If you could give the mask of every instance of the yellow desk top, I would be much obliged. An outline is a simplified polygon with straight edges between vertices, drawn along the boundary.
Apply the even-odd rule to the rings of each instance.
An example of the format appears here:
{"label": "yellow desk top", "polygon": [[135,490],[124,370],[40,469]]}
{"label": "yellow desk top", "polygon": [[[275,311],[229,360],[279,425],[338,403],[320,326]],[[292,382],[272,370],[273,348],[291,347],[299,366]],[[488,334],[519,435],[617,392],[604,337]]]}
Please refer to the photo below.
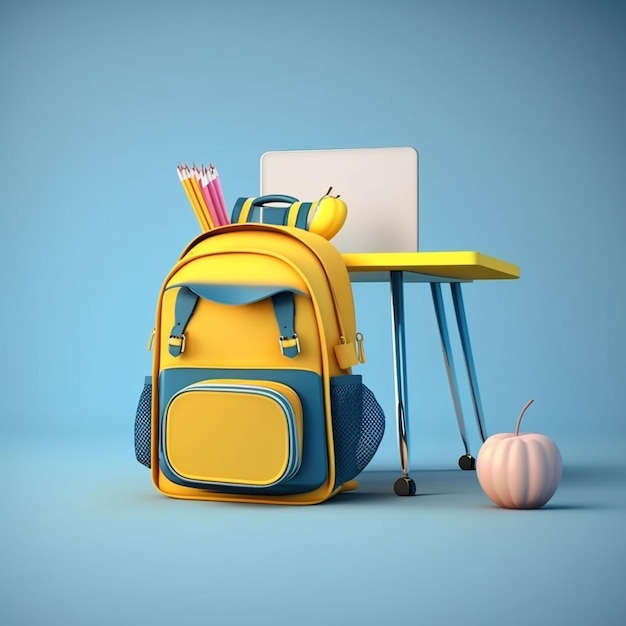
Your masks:
{"label": "yellow desk top", "polygon": [[408,282],[424,282],[434,278],[439,281],[466,281],[496,279],[516,279],[520,277],[520,267],[475,251],[437,251],[433,252],[383,253],[348,253],[342,255],[347,265],[352,281],[381,281],[388,280],[390,271],[401,271],[409,273],[406,278]]}

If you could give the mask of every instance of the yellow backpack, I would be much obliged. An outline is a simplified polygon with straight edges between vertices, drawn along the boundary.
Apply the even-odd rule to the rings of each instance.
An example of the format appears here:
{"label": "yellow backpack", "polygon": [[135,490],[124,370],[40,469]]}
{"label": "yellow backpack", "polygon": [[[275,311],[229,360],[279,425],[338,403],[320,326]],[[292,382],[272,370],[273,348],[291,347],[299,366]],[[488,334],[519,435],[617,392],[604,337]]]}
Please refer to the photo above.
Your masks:
{"label": "yellow backpack", "polygon": [[345,263],[336,248],[320,235],[291,227],[260,224],[231,224],[202,234],[189,244],[166,278],[159,293],[152,344],[153,356],[152,376],[147,378],[134,421],[136,460],[151,468],[154,486],[166,496],[189,499],[292,504],[315,504],[356,486],[354,479],[372,459],[383,437],[385,420],[379,404],[351,367],[365,361],[362,336],[356,329],[353,294]]}

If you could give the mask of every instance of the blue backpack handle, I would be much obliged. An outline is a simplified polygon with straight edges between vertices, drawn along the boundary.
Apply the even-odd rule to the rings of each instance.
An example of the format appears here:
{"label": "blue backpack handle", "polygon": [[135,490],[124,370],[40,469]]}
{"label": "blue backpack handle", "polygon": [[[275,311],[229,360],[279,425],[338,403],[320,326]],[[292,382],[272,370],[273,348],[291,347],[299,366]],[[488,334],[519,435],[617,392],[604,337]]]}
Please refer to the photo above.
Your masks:
{"label": "blue backpack handle", "polygon": [[267,195],[255,199],[252,204],[252,206],[262,206],[266,204],[280,202],[291,204],[298,202],[298,199],[294,197],[286,195]]}

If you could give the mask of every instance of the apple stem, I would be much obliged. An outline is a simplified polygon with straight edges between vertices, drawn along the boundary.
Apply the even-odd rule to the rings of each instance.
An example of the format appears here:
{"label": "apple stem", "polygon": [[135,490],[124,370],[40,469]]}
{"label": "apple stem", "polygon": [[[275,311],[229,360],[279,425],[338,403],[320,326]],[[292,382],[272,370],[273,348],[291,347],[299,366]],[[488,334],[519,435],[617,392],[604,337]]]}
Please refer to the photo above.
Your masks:
{"label": "apple stem", "polygon": [[330,195],[331,192],[333,187],[331,185],[325,195],[327,196]]}
{"label": "apple stem", "polygon": [[522,418],[524,414],[529,407],[534,401],[535,400],[531,399],[527,403],[523,408],[518,418],[515,431],[515,435],[518,436]]}

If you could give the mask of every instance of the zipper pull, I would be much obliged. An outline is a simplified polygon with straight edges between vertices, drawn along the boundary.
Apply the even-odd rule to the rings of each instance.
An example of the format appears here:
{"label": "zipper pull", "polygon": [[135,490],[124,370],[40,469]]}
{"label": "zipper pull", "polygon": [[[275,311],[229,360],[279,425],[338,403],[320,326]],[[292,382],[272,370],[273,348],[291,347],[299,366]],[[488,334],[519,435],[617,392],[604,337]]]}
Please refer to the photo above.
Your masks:
{"label": "zipper pull", "polygon": [[149,338],[148,345],[147,347],[148,351],[152,351],[154,341],[156,334],[156,330],[157,329],[153,328]]}
{"label": "zipper pull", "polygon": [[358,360],[361,364],[366,362],[366,358],[364,346],[364,337],[362,333],[358,332],[356,333],[357,351]]}

